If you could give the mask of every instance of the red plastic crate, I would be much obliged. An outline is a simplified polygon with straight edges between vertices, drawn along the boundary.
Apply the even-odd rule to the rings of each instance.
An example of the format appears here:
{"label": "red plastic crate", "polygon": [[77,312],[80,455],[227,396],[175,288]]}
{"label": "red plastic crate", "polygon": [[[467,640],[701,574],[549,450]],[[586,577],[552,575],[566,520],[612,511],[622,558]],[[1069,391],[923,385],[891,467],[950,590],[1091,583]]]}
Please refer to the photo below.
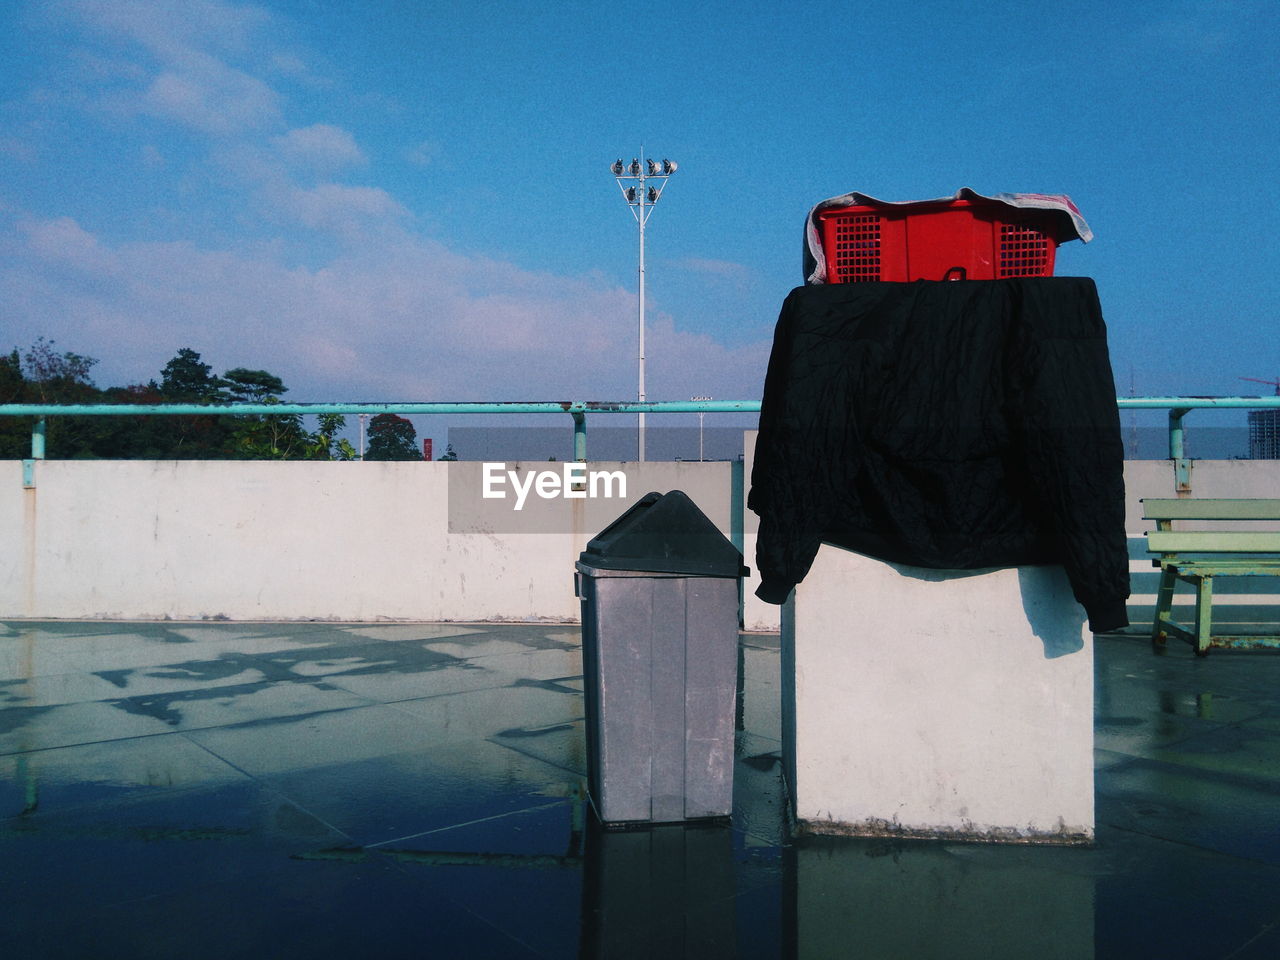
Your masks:
{"label": "red plastic crate", "polygon": [[1009,277],[1052,276],[1059,238],[1052,210],[1020,209],[994,201],[952,200],[896,206],[851,206],[818,211],[817,217],[829,283],[961,279],[996,279]]}

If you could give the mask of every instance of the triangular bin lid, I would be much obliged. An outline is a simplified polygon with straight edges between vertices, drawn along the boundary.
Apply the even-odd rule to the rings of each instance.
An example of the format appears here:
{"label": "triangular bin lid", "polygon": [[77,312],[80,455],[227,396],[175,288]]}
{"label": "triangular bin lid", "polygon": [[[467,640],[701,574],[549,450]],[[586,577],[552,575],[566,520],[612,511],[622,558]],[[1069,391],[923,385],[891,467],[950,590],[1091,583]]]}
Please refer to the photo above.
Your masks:
{"label": "triangular bin lid", "polygon": [[744,576],[748,572],[742,561],[742,555],[684,492],[675,490],[664,495],[656,492],[647,493],[589,542],[579,559],[580,564],[603,570],[621,570],[694,576],[733,577]]}

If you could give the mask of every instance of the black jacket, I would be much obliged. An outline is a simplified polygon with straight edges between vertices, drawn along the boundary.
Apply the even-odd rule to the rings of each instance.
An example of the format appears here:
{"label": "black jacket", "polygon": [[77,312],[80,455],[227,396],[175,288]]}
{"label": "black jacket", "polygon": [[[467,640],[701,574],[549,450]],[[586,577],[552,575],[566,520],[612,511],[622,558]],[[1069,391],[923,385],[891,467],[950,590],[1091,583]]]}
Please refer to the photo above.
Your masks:
{"label": "black jacket", "polygon": [[1123,450],[1104,325],[1094,283],[1086,278],[1021,278],[991,281],[864,283],[796,288],[781,310],[767,373],[748,506],[760,516],[757,562],[763,581],[756,595],[779,604],[806,574],[823,540],[887,561],[936,568],[963,569],[1049,563],[1062,564],[1095,632],[1124,627],[1129,584],[1124,514]]}

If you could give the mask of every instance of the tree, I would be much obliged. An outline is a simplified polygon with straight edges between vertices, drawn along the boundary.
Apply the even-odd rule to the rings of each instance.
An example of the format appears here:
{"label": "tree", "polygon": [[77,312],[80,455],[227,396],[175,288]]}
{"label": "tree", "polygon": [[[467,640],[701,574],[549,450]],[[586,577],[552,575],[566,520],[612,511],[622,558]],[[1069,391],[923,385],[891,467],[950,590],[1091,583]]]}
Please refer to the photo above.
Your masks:
{"label": "tree", "polygon": [[445,462],[452,462],[458,460],[458,456],[452,444],[448,442],[445,454],[440,457],[438,461]]}
{"label": "tree", "polygon": [[[308,436],[303,429],[301,416],[296,414],[278,415],[245,415],[235,417],[231,441],[232,456],[239,459],[308,459]],[[264,370],[234,368],[225,372],[222,382],[230,402],[266,404],[270,405],[280,403],[279,395],[289,390],[279,377]]]}
{"label": "tree", "polygon": [[234,368],[225,372],[221,384],[225,389],[228,399],[233,402],[258,403],[270,402],[289,390],[279,377],[264,370],[255,370],[244,368]]}
{"label": "tree", "polygon": [[[229,418],[214,416],[174,416],[151,418],[146,432],[149,436],[151,456],[158,458],[217,459],[225,457],[233,426]],[[139,394],[159,393],[161,402],[205,404],[227,401],[223,381],[212,374],[210,365],[201,362],[201,354],[188,347],[184,347],[162,368],[160,384],[138,389]],[[123,399],[122,402],[148,402],[140,399]]]}
{"label": "tree", "polygon": [[[130,402],[134,403],[161,402],[153,382],[150,387],[112,388],[104,391],[95,387],[89,373],[98,361],[83,355],[55,350],[55,342],[41,337],[22,354],[16,349],[0,358],[0,403],[40,403],[53,404]],[[163,454],[164,444],[156,442],[154,421],[139,417],[120,418],[105,416],[59,416],[46,418],[46,454],[57,459],[155,457]],[[0,418],[0,458],[29,457],[31,431],[35,418]]]}
{"label": "tree", "polygon": [[315,433],[309,434],[308,459],[350,461],[356,459],[358,453],[346,438],[337,438],[335,434],[345,426],[345,417],[339,414],[318,414],[319,428]]}
{"label": "tree", "polygon": [[199,353],[185,346],[163,368],[159,392],[167,401],[190,403],[210,403],[225,399],[222,390],[222,381],[211,375],[211,366],[202,362]]}
{"label": "tree", "polygon": [[[25,418],[3,417],[0,421],[0,459],[20,459],[29,456],[31,429],[30,421]],[[0,356],[0,404],[23,403],[26,399],[26,382],[23,374],[19,351],[15,348],[10,354]]]}
{"label": "tree", "polygon": [[[21,402],[49,404],[79,404],[95,402],[102,397],[88,374],[98,360],[71,352],[59,352],[54,349],[55,342],[41,337],[21,356]],[[95,447],[100,445],[104,425],[92,417],[64,417],[49,418],[46,431],[46,448],[48,455],[67,459],[96,456]],[[5,366],[12,366],[12,353]]]}
{"label": "tree", "polygon": [[[321,460],[353,460],[358,454],[349,441],[336,435],[345,425],[345,418],[339,414],[318,414],[319,428],[314,432],[305,431],[302,415],[296,414],[278,415],[245,415],[235,417],[230,442],[232,456],[243,459]],[[271,405],[280,403],[280,395],[288,391],[281,378],[264,370],[235,368],[225,372],[220,382],[227,401]]]}
{"label": "tree", "polygon": [[19,352],[15,347],[9,355],[0,355],[0,403],[17,403],[22,401],[25,379],[22,372],[22,366]]}
{"label": "tree", "polygon": [[32,389],[31,402],[46,403],[81,403],[92,399],[97,392],[89,375],[91,368],[97,364],[98,360],[70,352],[58,353],[53,349],[55,342],[40,337],[23,357],[22,365],[25,378]]}
{"label": "tree", "polygon": [[376,461],[409,460],[422,460],[422,454],[417,448],[416,431],[411,421],[395,414],[385,413],[373,417],[369,425],[369,443],[364,459]]}
{"label": "tree", "polygon": [[[354,460],[358,454],[349,441],[337,435],[345,426],[345,418],[336,414],[319,415],[316,432],[304,430],[302,415],[209,415],[167,416],[59,416],[47,418],[46,447],[49,456],[64,459],[85,457],[126,458]],[[161,369],[160,381],[99,390],[88,376],[97,360],[70,352],[57,352],[53,341],[40,338],[29,350],[0,354],[0,403],[32,403],[207,404],[232,402],[274,405],[288,389],[280,378],[269,371],[237,367],[217,378],[195,349],[184,347]],[[19,459],[29,455],[33,418],[0,417],[0,459]]]}

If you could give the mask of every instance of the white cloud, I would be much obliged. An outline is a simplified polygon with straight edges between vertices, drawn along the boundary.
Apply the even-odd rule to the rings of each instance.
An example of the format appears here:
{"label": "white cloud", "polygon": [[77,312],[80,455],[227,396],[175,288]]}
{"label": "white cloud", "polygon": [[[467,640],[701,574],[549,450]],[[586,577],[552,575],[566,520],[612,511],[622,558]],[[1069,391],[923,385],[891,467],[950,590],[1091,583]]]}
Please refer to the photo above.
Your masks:
{"label": "white cloud", "polygon": [[80,21],[105,37],[135,42],[159,58],[166,60],[180,60],[193,48],[211,48],[242,55],[250,50],[252,38],[271,20],[267,11],[260,7],[227,3],[216,0],[72,0],[65,6]]}
{"label": "white cloud", "polygon": [[[95,371],[103,386],[148,380],[183,346],[194,347],[219,371],[235,366],[263,367],[283,376],[294,398],[447,400],[624,399],[635,396],[635,297],[597,275],[577,277],[525,270],[502,260],[460,254],[446,245],[411,233],[412,215],[394,195],[376,186],[335,183],[338,172],[368,163],[351,132],[322,122],[285,131],[283,99],[255,71],[302,75],[306,65],[255,46],[269,17],[256,8],[204,0],[78,0],[68,6],[112,47],[91,64],[97,76],[92,89],[117,111],[154,116],[216,136],[207,168],[216,187],[231,190],[245,218],[285,227],[259,247],[217,251],[193,242],[106,241],[70,217],[0,219],[0,288],[10,338],[18,345],[45,336],[103,361]],[[768,344],[730,349],[708,337],[688,334],[653,301],[648,345],[650,398],[682,399],[699,392],[724,397],[758,395]],[[736,281],[746,271],[725,261],[690,260],[686,269]],[[181,152],[139,144],[143,164],[180,163]],[[407,155],[413,163],[430,164],[441,147],[425,140]],[[335,236],[342,254],[319,254],[299,224],[322,236],[324,250]],[[313,265],[305,269],[283,261],[281,252],[305,249]]]}
{"label": "white cloud", "polygon": [[269,18],[262,9],[201,0],[76,0],[65,7],[77,20],[97,36],[131,54],[140,46],[151,62],[131,62],[118,53],[108,57],[83,52],[79,57],[85,76],[101,81],[109,74],[122,82],[103,91],[100,103],[112,112],[139,113],[172,120],[206,133],[222,136],[260,128],[279,121],[282,115],[279,94],[261,80],[230,62],[235,57],[253,54],[253,40]]}
{"label": "white cloud", "polygon": [[440,152],[440,144],[430,140],[424,140],[407,151],[405,155],[407,160],[416,166],[426,167],[436,160]]}
{"label": "white cloud", "polygon": [[118,265],[115,256],[100,244],[96,237],[86,231],[72,218],[62,217],[57,219],[23,222],[19,228],[25,235],[30,251],[47,263],[92,272],[102,278],[117,273]]}
{"label": "white cloud", "polygon": [[1251,0],[1220,0],[1210,3],[1199,0],[1176,0],[1161,7],[1160,14],[1147,21],[1138,36],[1160,47],[1194,55],[1211,56],[1229,55],[1251,28],[1251,21],[1255,21],[1268,12],[1267,7]]}
{"label": "white cloud", "polygon": [[749,275],[749,269],[744,265],[736,262],[707,258],[690,257],[680,261],[678,265],[695,272],[705,273],[725,277],[741,277]]}
{"label": "white cloud", "polygon": [[0,139],[0,155],[7,156],[23,162],[35,162],[38,158],[38,151],[31,141],[23,138],[13,136],[3,135]]}
{"label": "white cloud", "polygon": [[[0,293],[7,305],[15,344],[47,336],[80,353],[103,359],[96,371],[103,386],[151,379],[180,346],[192,346],[218,370],[240,365],[266,368],[283,377],[296,399],[504,400],[630,398],[635,392],[635,295],[599,280],[525,271],[506,263],[461,255],[436,242],[402,235],[390,244],[380,239],[312,271],[222,251],[201,250],[188,243],[105,243],[66,218],[31,222],[9,235],[7,264],[0,272]],[[648,392],[653,399],[684,399],[698,392],[731,399],[758,396],[768,352],[767,342],[729,349],[710,337],[683,332],[669,316],[654,314],[649,325]]]}
{"label": "white cloud", "polygon": [[279,120],[281,113],[279,96],[262,81],[211,59],[196,66],[162,72],[154,78],[138,100],[139,111],[178,122],[208,134],[227,135],[264,127]]}
{"label": "white cloud", "polygon": [[304,59],[296,53],[288,52],[279,52],[270,56],[269,63],[274,71],[295,80],[299,80],[309,83],[315,83],[317,79]]}
{"label": "white cloud", "polygon": [[408,211],[387,192],[379,188],[364,186],[351,186],[333,183],[325,183],[311,189],[293,188],[286,196],[287,207],[297,220],[309,228],[349,235],[365,227],[407,216]]}
{"label": "white cloud", "polygon": [[368,160],[349,131],[333,125],[319,123],[306,127],[293,129],[281,136],[273,138],[273,144],[287,160],[314,168],[330,170],[365,164]]}
{"label": "white cloud", "polygon": [[137,64],[121,56],[104,56],[85,50],[70,51],[69,56],[76,65],[81,76],[95,83],[142,82],[147,79],[147,71]]}

